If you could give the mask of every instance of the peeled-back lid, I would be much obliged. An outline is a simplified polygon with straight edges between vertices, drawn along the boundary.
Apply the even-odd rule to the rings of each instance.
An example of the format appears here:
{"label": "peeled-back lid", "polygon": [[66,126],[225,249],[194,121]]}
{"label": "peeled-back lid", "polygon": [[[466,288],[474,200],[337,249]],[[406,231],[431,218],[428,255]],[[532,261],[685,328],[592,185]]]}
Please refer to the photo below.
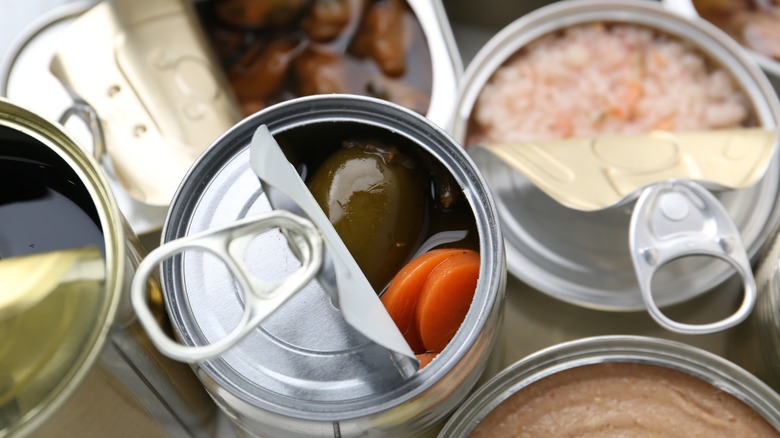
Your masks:
{"label": "peeled-back lid", "polygon": [[59,129],[43,119],[6,101],[0,101],[0,204],[0,340],[0,434],[31,431],[48,418],[68,399],[91,369],[105,342],[118,305],[119,291],[124,265],[117,263],[119,251],[123,251],[121,221],[110,220],[118,215],[103,178],[96,170],[96,163]]}
{"label": "peeled-back lid", "polygon": [[[473,158],[486,178],[495,198],[507,248],[507,265],[510,272],[533,287],[561,300],[592,308],[611,310],[637,310],[645,308],[630,256],[629,231],[632,204],[593,212],[583,212],[565,207],[547,195],[524,176],[494,157],[482,154]],[[467,68],[461,86],[452,132],[456,140],[466,143],[471,116],[478,96],[495,71],[516,53],[536,39],[569,26],[596,22],[629,24],[652,29],[686,42],[729,73],[748,100],[757,126],[775,130],[780,112],[780,103],[764,75],[735,42],[707,23],[689,21],[650,2],[621,0],[584,0],[575,2],[557,2],[521,17],[494,36],[478,53]],[[780,215],[777,184],[779,175],[780,156],[775,154],[763,178],[750,188],[720,192],[717,196],[739,230],[748,256],[754,257],[767,239]],[[659,271],[654,281],[655,299],[660,307],[682,302],[717,287],[734,274],[734,269],[718,260],[705,257],[692,257],[678,260]]]}

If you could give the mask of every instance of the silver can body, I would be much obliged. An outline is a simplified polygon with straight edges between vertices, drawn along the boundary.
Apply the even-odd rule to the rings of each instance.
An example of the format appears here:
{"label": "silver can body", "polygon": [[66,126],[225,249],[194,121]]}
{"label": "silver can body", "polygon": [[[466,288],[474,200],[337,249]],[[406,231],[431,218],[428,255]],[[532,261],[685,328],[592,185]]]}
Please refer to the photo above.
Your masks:
{"label": "silver can body", "polygon": [[[464,322],[447,347],[424,369],[406,380],[394,369],[383,348],[369,341],[347,324],[319,285],[311,283],[267,319],[239,345],[221,357],[194,366],[204,385],[240,432],[252,436],[354,436],[366,434],[393,435],[431,431],[463,400],[480,376],[493,345],[501,313],[506,276],[503,248],[492,199],[479,172],[459,145],[426,118],[390,103],[346,94],[300,98],[270,107],[241,122],[214,142],[191,169],[175,197],[162,235],[166,242],[271,209],[258,179],[249,168],[249,143],[257,127],[265,124],[274,137],[314,142],[308,146],[313,152],[324,137],[346,135],[355,130],[365,135],[381,133],[420,150],[449,171],[461,189],[476,225],[481,264],[476,294]],[[231,330],[243,306],[234,281],[221,264],[199,253],[184,254],[162,264],[162,282],[168,310],[180,341],[189,346],[214,342]],[[293,268],[283,236],[257,236],[255,245],[248,248],[246,258],[257,264],[261,278],[276,277]],[[314,138],[299,135],[309,129],[320,129]]]}

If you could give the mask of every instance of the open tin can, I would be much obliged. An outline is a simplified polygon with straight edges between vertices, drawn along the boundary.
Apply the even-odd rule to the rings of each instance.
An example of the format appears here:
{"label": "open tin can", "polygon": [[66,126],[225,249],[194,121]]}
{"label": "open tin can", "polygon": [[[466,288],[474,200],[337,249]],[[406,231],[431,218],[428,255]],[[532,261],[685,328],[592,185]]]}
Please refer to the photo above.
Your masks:
{"label": "open tin can", "polygon": [[[310,282],[255,327],[251,327],[243,341],[215,358],[200,357],[193,365],[201,381],[243,436],[340,436],[418,434],[432,431],[463,400],[480,376],[495,341],[497,325],[500,321],[506,277],[503,247],[491,197],[481,176],[461,146],[427,118],[389,102],[351,95],[329,95],[295,99],[269,107],[242,121],[214,142],[191,169],[174,198],[163,232],[164,243],[149,256],[173,247],[161,264],[161,279],[166,305],[182,348],[203,348],[224,344],[224,339],[243,327],[250,298],[227,261],[212,257],[230,244],[209,238],[210,230],[230,231],[232,226],[274,213],[259,179],[250,166],[250,153],[261,126],[283,145],[291,145],[301,162],[330,152],[333,145],[349,138],[379,138],[446,172],[453,178],[460,198],[447,225],[439,217],[429,216],[431,230],[446,231],[451,225],[466,231],[465,238],[480,255],[479,277],[473,300],[459,329],[438,356],[419,372],[404,373],[381,346],[346,322],[345,303],[329,295],[319,283]],[[298,261],[294,255],[313,250],[291,251],[283,234],[270,232],[258,235],[232,258],[245,261],[250,272],[263,279],[278,279],[309,265],[308,256]],[[185,242],[200,235],[213,241],[201,240],[201,251],[181,251]],[[403,211],[403,215],[430,215],[421,211]],[[286,160],[268,166],[291,166]]]}
{"label": "open tin can", "polygon": [[[538,419],[550,420],[549,425],[559,421],[559,434],[565,435],[567,426],[582,433],[641,429],[651,434],[663,432],[665,426],[676,427],[673,432],[693,433],[693,426],[710,423],[709,435],[723,433],[729,436],[776,436],[780,431],[780,397],[768,386],[749,373],[723,358],[683,343],[646,337],[630,336],[602,336],[577,340],[553,346],[526,357],[498,374],[472,394],[452,416],[440,433],[441,437],[469,437],[477,426],[482,426],[481,436],[516,436],[517,430],[510,426],[512,412],[520,412],[521,406],[512,406],[513,399],[555,379],[557,384],[546,387],[554,394],[546,400],[548,411],[539,413]],[[690,422],[687,427],[676,419],[656,416],[671,406]],[[577,406],[589,415],[587,420],[575,423],[567,420],[565,411],[577,415]],[[748,427],[752,424],[758,427],[741,432],[727,429],[736,424]],[[602,388],[577,394],[593,382],[601,382]],[[606,385],[616,385],[612,396],[601,394]],[[537,393],[528,400],[528,404],[540,402],[545,395]],[[708,394],[695,399],[693,387]],[[643,416],[638,411],[646,403],[657,410],[646,409]],[[641,374],[659,372],[656,381]],[[504,429],[498,429],[501,419],[505,420]],[[590,374],[581,374],[588,368],[595,371]],[[664,391],[671,398],[663,402]],[[645,390],[638,383],[645,379]],[[494,428],[492,435],[488,426],[488,421]],[[619,407],[608,403],[621,401]],[[535,424],[544,428],[543,421]],[[708,410],[714,406],[722,410]],[[717,406],[728,399],[728,404]],[[497,415],[489,418],[493,411]]]}
{"label": "open tin can", "polygon": [[[614,207],[586,212],[565,207],[546,195],[522,174],[510,168],[500,160],[486,154],[472,154],[494,193],[507,247],[508,271],[533,287],[561,300],[596,309],[629,311],[646,308],[635,268],[629,243],[629,229],[632,211],[636,203],[632,200]],[[599,23],[641,27],[679,41],[703,55],[709,64],[719,66],[729,74],[747,100],[750,124],[775,130],[780,110],[777,96],[763,73],[738,45],[725,34],[706,22],[691,22],[652,2],[632,1],[585,1],[557,2],[531,12],[512,23],[497,34],[484,46],[468,66],[462,83],[452,132],[454,137],[468,147],[474,128],[474,112],[481,92],[498,70],[537,40],[575,26]],[[763,178],[750,188],[713,192],[738,230],[748,258],[754,260],[777,222],[780,211],[777,186],[780,157],[775,153]],[[657,272],[653,278],[653,297],[657,306],[663,307],[689,300],[724,283],[736,270],[714,257],[682,257]]]}
{"label": "open tin can", "polygon": [[[87,146],[93,143],[96,156],[106,155],[101,161],[124,214],[137,234],[156,235],[162,226],[170,197],[187,168],[206,145],[242,117],[224,67],[238,64],[238,71],[257,60],[257,53],[268,45],[267,36],[280,32],[276,29],[255,28],[247,30],[221,24],[214,30],[210,11],[219,1],[172,0],[146,2],[113,0],[76,2],[58,8],[34,22],[15,43],[0,67],[0,94],[21,103],[54,121],[62,117],[63,124]],[[392,1],[403,8],[403,44],[413,34],[420,58],[409,55],[405,62],[425,89],[412,93],[406,77],[387,77],[376,81],[379,85],[353,92],[399,97],[400,101],[417,101],[409,95],[426,94],[420,111],[442,127],[450,123],[457,84],[463,69],[441,1]],[[350,41],[359,24],[352,18],[344,35],[329,47],[322,43],[309,44],[324,53],[318,60],[333,58],[334,65],[325,64],[326,74],[336,68],[339,81],[348,76],[340,69],[354,69],[364,76],[381,77],[379,69],[360,58],[337,62],[334,54]],[[250,47],[239,63],[234,56],[224,60],[215,55],[229,51],[233,40],[219,39],[226,32],[233,32]],[[312,6],[311,2],[275,2],[271,15],[297,8],[296,19]],[[260,71],[248,81],[266,86],[278,65],[270,62],[270,73]],[[361,2],[338,2],[337,8],[346,5],[366,15]],[[298,39],[303,32],[297,28],[280,37],[286,41]],[[79,116],[87,125],[65,119],[64,114]],[[295,81],[292,66],[284,83]],[[304,48],[302,43],[296,50],[296,57]],[[289,93],[281,93],[279,99],[291,97]],[[225,9],[235,2],[222,2]],[[218,35],[210,39],[212,30]],[[252,15],[251,4],[246,12]]]}
{"label": "open tin can", "polygon": [[[127,293],[133,273],[142,256],[142,250],[120,213],[99,166],[62,128],[5,100],[0,100],[0,176],[3,186],[0,205],[0,265],[2,288],[0,305],[0,435],[63,436],[112,435],[118,427],[134,429],[147,436],[212,436],[216,408],[190,369],[160,354],[151,344],[134,315]],[[156,315],[165,324],[158,283],[151,281],[150,300],[158,303]]]}

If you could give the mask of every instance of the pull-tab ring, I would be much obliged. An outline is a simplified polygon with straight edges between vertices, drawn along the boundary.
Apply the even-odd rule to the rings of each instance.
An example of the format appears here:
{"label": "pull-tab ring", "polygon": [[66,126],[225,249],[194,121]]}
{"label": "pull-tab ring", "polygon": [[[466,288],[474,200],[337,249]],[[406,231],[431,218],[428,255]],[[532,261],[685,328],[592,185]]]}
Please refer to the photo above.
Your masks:
{"label": "pull-tab ring", "polygon": [[[757,291],[756,283],[748,257],[742,243],[740,232],[716,197],[697,183],[687,180],[672,180],[655,184],[643,190],[632,213],[629,236],[632,259],[644,302],[650,315],[663,327],[674,332],[686,334],[707,334],[727,329],[745,320],[755,306]],[[732,265],[742,277],[744,288],[742,303],[734,313],[720,321],[704,324],[688,324],[675,321],[663,314],[655,302],[652,292],[651,282],[656,271],[673,260],[692,255],[711,256],[725,261]]]}
{"label": "pull-tab ring", "polygon": [[[139,320],[155,346],[165,355],[179,361],[192,363],[217,357],[237,344],[263,320],[313,279],[321,268],[323,257],[323,241],[318,229],[308,220],[285,211],[275,210],[260,216],[242,219],[226,226],[178,239],[164,244],[152,251],[138,266],[131,285],[131,302]],[[149,278],[163,261],[190,249],[198,249],[209,252],[222,260],[237,281],[244,296],[244,311],[236,327],[225,337],[208,345],[198,346],[185,346],[169,338],[157,323],[146,302],[146,286]],[[254,237],[276,227],[295,237],[287,240],[293,252],[300,259],[301,267],[280,282],[271,283],[260,279],[251,274],[243,259],[244,251]]]}
{"label": "pull-tab ring", "polygon": [[99,163],[106,152],[106,144],[105,137],[101,123],[97,114],[93,107],[83,100],[75,98],[73,104],[65,110],[59,118],[58,122],[63,125],[72,117],[76,116],[86,124],[91,134],[93,141],[93,155]]}

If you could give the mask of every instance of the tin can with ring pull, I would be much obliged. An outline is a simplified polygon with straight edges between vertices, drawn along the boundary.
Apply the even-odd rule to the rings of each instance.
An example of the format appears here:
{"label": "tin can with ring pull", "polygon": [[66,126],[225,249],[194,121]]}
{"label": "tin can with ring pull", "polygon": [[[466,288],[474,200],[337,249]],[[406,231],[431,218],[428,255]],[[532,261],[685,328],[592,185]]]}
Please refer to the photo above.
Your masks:
{"label": "tin can with ring pull", "polygon": [[[633,192],[621,193],[626,202],[595,208],[571,208],[548,195],[539,186],[492,154],[479,153],[483,148],[466,145],[487,179],[495,198],[505,234],[508,270],[534,288],[569,303],[600,310],[631,311],[647,309],[664,327],[685,333],[699,333],[715,331],[735,325],[751,311],[755,295],[748,262],[756,261],[779,218],[777,138],[773,139],[763,175],[748,186],[714,188],[699,180],[696,166],[680,158],[677,149],[655,138],[653,131],[644,136],[655,145],[666,146],[672,167],[656,169],[630,152],[637,140],[621,138],[608,152],[623,152],[619,162],[594,143],[591,150],[610,165],[598,169],[608,171],[610,176],[649,171],[659,178],[633,186]],[[741,95],[747,119],[739,127],[776,130],[780,106],[776,95],[763,73],[734,41],[709,24],[689,21],[651,2],[611,0],[589,0],[574,2],[556,2],[525,15],[502,30],[481,49],[464,74],[452,132],[458,141],[478,143],[477,113],[481,96],[501,74],[512,62],[551,39],[564,45],[566,31],[581,29],[630,29],[647,33],[661,41],[675,41],[702,58],[704,64],[725,73]],[[692,327],[688,324],[673,324],[658,311],[728,285],[736,273],[745,280],[744,295],[734,317],[727,317],[724,324]],[[683,213],[675,210],[668,217],[649,194],[642,213],[633,204],[649,183],[669,181],[670,185],[655,188],[663,193],[680,190],[678,194],[654,196],[666,204],[672,201],[687,211],[684,220],[674,219]],[[732,158],[728,142],[720,142],[709,148],[711,160],[699,161],[728,163]],[[559,162],[543,161],[543,168],[563,179],[572,173]],[[679,180],[694,180],[715,195],[716,202],[711,202]],[[697,256],[689,245],[710,238],[716,241]],[[690,240],[678,240],[676,249],[663,243],[681,231],[690,234]],[[725,228],[723,218],[729,218],[739,232],[736,237],[731,227]],[[547,142],[538,141],[536,148],[547,153]],[[647,231],[631,243],[631,233]],[[690,170],[680,176],[674,172],[677,168]],[[579,102],[572,96],[567,96],[565,102]],[[743,247],[745,258],[734,251]],[[587,140],[599,141],[597,133]],[[492,96],[516,95],[497,92]],[[598,77],[598,68],[588,71]]]}
{"label": "tin can with ring pull", "polygon": [[[372,98],[343,95],[326,95],[295,99],[263,110],[232,128],[207,149],[190,171],[174,198],[163,233],[164,243],[143,262],[136,280],[141,284],[158,263],[166,302],[177,339],[190,353],[170,355],[190,362],[201,381],[243,436],[340,436],[418,434],[434,431],[469,392],[481,374],[496,338],[506,278],[503,248],[491,196],[471,160],[454,140],[424,117],[396,105]],[[429,226],[421,247],[432,241],[470,246],[480,254],[479,278],[474,296],[462,324],[447,345],[425,368],[415,372],[417,361],[405,341],[399,343],[395,327],[371,332],[389,320],[375,293],[363,294],[362,281],[354,276],[354,260],[346,260],[318,211],[304,206],[311,193],[291,190],[292,185],[302,185],[301,176],[277,175],[278,167],[294,168],[276,158],[279,151],[265,143],[269,136],[292,152],[289,156],[306,174],[329,151],[345,137],[362,138],[377,137],[451,178],[457,188],[459,202],[447,210],[421,211]],[[262,189],[267,186],[280,190],[297,204],[309,219],[295,217],[272,208],[278,201]],[[315,272],[316,281],[306,281],[298,293],[288,288],[289,296],[283,304],[269,301],[294,274]],[[233,332],[245,332],[244,339],[228,350],[223,340]],[[133,286],[134,303],[140,315],[144,313],[140,287]],[[258,326],[245,324],[260,313],[262,307],[267,315]],[[263,220],[270,229],[260,234],[254,220]],[[327,249],[319,262],[316,256],[322,238]],[[263,281],[241,279],[246,270]],[[219,349],[199,355],[208,344]],[[240,231],[245,237],[228,244]],[[166,351],[165,341],[155,344]]]}

